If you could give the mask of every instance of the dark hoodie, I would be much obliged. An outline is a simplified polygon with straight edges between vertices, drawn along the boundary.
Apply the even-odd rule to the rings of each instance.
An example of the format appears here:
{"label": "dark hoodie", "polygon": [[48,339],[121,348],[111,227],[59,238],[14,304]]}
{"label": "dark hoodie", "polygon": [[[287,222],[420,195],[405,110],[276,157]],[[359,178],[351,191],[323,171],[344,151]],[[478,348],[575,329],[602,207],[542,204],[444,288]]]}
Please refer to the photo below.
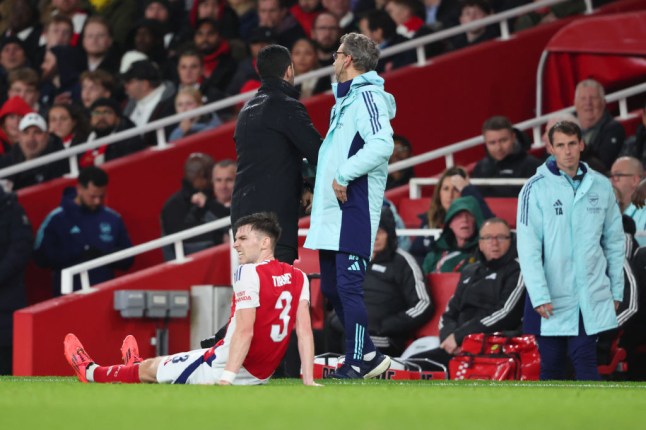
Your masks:
{"label": "dark hoodie", "polygon": [[[477,200],[472,196],[457,198],[450,206],[445,218],[443,231],[438,240],[433,243],[429,252],[425,258],[423,264],[424,273],[460,272],[466,264],[475,261],[474,254],[478,244],[478,232],[483,222],[483,217]],[[456,239],[454,234],[450,227],[451,220],[459,213],[465,211],[473,215],[475,219],[475,224],[474,233],[462,248],[458,248]]]}
{"label": "dark hoodie", "polygon": [[[529,178],[535,174],[537,168],[542,162],[528,154],[521,144],[515,141],[513,152],[503,159],[498,161],[493,158],[487,153],[486,157],[478,161],[471,175],[474,178],[494,178],[498,179],[517,178]],[[488,197],[517,197],[522,187],[509,185],[510,186],[480,186],[479,188],[483,196]]]}

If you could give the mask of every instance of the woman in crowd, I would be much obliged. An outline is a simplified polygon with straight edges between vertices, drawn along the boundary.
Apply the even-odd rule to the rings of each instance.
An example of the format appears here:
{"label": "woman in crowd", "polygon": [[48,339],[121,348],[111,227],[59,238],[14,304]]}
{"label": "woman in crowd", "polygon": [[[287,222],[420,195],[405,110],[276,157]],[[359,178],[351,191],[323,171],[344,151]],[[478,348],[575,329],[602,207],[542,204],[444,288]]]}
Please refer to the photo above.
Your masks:
{"label": "woman in crowd", "polygon": [[[295,72],[295,76],[299,76],[308,72],[318,69],[320,66],[318,61],[317,50],[314,42],[306,38],[302,38],[295,42],[291,52]],[[310,78],[295,86],[300,92],[300,98],[303,99],[316,94],[322,93],[330,89],[331,85],[329,75],[317,78]]]}
{"label": "woman in crowd", "polygon": [[[176,128],[171,133],[168,141],[172,142],[195,133],[217,127],[222,124],[220,118],[214,113],[209,115],[205,115],[182,120]],[[189,87],[185,87],[178,91],[175,100],[175,108],[177,113],[186,112],[197,108],[203,105],[201,92],[195,88]]]}
{"label": "woman in crowd", "polygon": [[62,104],[55,104],[49,109],[48,118],[49,131],[59,137],[62,141],[64,147],[69,148],[74,140],[76,142],[81,142],[85,140],[89,132],[87,122],[85,118],[74,105]]}

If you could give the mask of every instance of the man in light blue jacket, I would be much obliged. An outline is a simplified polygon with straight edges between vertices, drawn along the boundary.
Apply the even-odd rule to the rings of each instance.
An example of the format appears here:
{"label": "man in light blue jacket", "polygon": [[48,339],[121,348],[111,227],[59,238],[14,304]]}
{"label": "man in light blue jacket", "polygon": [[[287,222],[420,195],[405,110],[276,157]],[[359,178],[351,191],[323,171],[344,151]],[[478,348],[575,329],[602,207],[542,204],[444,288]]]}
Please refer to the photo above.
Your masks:
{"label": "man in light blue jacket", "polygon": [[621,215],[609,180],[579,160],[584,147],[580,128],[572,122],[563,121],[553,125],[548,134],[552,155],[537,171],[521,190],[517,218],[518,251],[521,268],[529,296],[526,305],[524,320],[525,332],[537,335],[541,361],[541,380],[565,379],[566,355],[572,361],[577,380],[598,380],[596,353],[596,334],[617,327],[616,309],[623,298],[624,284],[623,268],[624,244]]}
{"label": "man in light blue jacket", "polygon": [[332,85],[336,103],[332,110],[329,130],[319,152],[310,229],[305,244],[307,248],[320,250],[321,285],[323,293],[332,303],[345,328],[346,363],[330,376],[345,379],[373,378],[385,372],[390,367],[390,359],[376,350],[366,330],[368,320],[363,298],[362,284],[378,228],[387,175],[387,162],[393,150],[393,132],[389,120],[395,117],[395,102],[393,96],[385,92],[383,79],[374,71],[379,57],[378,47],[368,37],[354,33],[350,33],[342,37],[339,50],[333,54],[335,74],[338,83]]}

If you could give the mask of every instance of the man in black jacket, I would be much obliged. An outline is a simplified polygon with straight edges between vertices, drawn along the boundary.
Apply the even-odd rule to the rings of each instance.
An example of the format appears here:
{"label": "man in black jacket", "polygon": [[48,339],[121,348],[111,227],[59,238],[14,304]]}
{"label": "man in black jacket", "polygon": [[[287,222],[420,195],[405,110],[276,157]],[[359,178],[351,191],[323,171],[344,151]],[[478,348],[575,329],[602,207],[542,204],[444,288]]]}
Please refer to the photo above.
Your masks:
{"label": "man in black jacket", "polygon": [[0,375],[12,374],[13,312],[28,305],[23,280],[26,267],[31,255],[32,243],[33,238],[31,225],[23,209],[18,202],[15,194],[7,194],[0,185]]}
{"label": "man in black jacket", "polygon": [[[503,116],[495,116],[486,120],[483,124],[482,131],[487,151],[487,155],[477,163],[472,173],[472,178],[528,178],[535,174],[536,169],[542,162],[527,153],[523,145],[517,137],[522,136],[520,131],[516,131],[509,119]],[[504,185],[506,186],[483,186],[479,188],[483,196],[490,197],[517,197],[522,186]]]}
{"label": "man in black jacket", "polygon": [[262,84],[255,97],[246,104],[240,113],[234,135],[238,160],[238,166],[231,207],[232,224],[245,215],[264,211],[276,213],[283,232],[274,251],[278,260],[292,264],[297,257],[298,242],[297,238],[299,209],[303,187],[302,170],[304,156],[313,165],[317,163],[318,151],[322,140],[303,105],[298,100],[298,93],[293,86],[294,72],[289,51],[280,45],[269,45],[258,53],[257,66]]}
{"label": "man in black jacket", "polygon": [[[368,332],[374,344],[382,353],[393,356],[400,356],[414,332],[432,317],[433,309],[427,290],[424,276],[419,266],[412,255],[398,247],[395,222],[391,209],[385,206],[381,212],[380,222],[374,245],[373,256],[368,266],[363,284],[364,298],[368,316]],[[330,323],[342,343],[343,326],[336,315],[332,314]]]}
{"label": "man in black jacket", "polygon": [[463,339],[470,333],[490,333],[504,331],[514,331],[520,328],[523,313],[525,288],[510,230],[507,222],[499,218],[491,218],[485,222],[480,231],[478,261],[466,267],[462,272],[457,288],[440,320],[440,348],[417,354],[412,358],[428,358],[447,366],[451,358],[460,352]]}

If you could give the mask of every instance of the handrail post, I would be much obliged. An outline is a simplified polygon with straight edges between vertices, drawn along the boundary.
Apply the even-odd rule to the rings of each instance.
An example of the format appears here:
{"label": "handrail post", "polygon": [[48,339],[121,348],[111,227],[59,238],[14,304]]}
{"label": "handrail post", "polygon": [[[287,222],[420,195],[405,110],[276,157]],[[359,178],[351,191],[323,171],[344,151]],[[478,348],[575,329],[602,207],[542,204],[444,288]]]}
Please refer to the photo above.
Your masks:
{"label": "handrail post", "polygon": [[585,13],[586,14],[592,14],[593,12],[593,7],[592,0],[584,0],[586,8]]}
{"label": "handrail post", "polygon": [[624,119],[628,117],[628,113],[627,98],[623,98],[619,100],[619,106],[620,118]]}
{"label": "handrail post", "polygon": [[508,21],[505,19],[501,21],[500,22],[500,26],[501,40],[509,40],[510,38],[510,34]]}
{"label": "handrail post", "polygon": [[181,262],[185,260],[186,258],[184,252],[183,243],[180,239],[179,241],[174,242],[175,260],[175,262]]}
{"label": "handrail post", "polygon": [[156,131],[157,144],[156,147],[157,150],[163,150],[169,148],[171,145],[168,144],[166,139],[165,132],[164,128],[158,128]]}
{"label": "handrail post", "polygon": [[88,290],[90,289],[89,272],[90,271],[86,270],[80,273],[81,283],[81,290]]}
{"label": "handrail post", "polygon": [[70,272],[69,269],[63,269],[61,273],[61,294],[64,295],[69,294],[73,292],[73,276]]}
{"label": "handrail post", "polygon": [[540,125],[535,125],[537,126],[532,127],[533,137],[534,146],[539,146],[542,140],[541,127]]}
{"label": "handrail post", "polygon": [[73,155],[68,158],[70,171],[66,176],[67,177],[74,178],[78,177],[79,173],[79,169],[78,162],[76,155]]}
{"label": "handrail post", "polygon": [[454,158],[452,152],[451,154],[447,154],[445,157],[445,161],[446,167],[447,169],[454,166]]}
{"label": "handrail post", "polygon": [[426,58],[425,47],[424,45],[421,45],[416,48],[417,60],[417,65],[421,67],[422,66],[424,66],[426,62]]}

